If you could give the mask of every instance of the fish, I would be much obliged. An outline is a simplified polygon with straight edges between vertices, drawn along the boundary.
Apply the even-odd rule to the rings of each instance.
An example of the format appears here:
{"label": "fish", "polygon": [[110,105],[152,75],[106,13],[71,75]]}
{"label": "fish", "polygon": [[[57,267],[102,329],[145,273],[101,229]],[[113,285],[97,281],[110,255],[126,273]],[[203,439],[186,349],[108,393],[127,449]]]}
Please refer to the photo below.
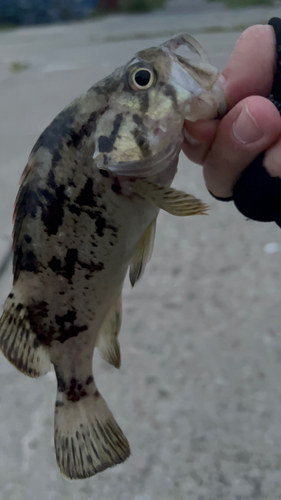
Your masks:
{"label": "fish", "polygon": [[[32,150],[22,176],[14,210],[13,249],[13,286],[4,304],[0,324],[0,348],[5,357],[22,373],[33,378],[43,376],[54,367],[57,380],[54,426],[56,460],[62,474],[68,479],[84,479],[126,460],[130,454],[129,443],[95,384],[92,368],[93,352],[96,347],[104,360],[119,369],[121,362],[119,339],[122,317],[122,287],[128,271],[132,288],[139,281],[152,254],[158,213],[161,209],[175,216],[187,216],[207,213],[208,205],[191,195],[172,187],[183,142],[183,121],[215,117],[226,108],[218,70],[211,65],[203,49],[195,39],[187,34],[179,34],[161,45],[140,51],[130,61],[96,84],[62,110],[40,136]],[[197,54],[199,61],[192,60],[190,52]],[[187,57],[180,55],[180,48],[189,53]]]}

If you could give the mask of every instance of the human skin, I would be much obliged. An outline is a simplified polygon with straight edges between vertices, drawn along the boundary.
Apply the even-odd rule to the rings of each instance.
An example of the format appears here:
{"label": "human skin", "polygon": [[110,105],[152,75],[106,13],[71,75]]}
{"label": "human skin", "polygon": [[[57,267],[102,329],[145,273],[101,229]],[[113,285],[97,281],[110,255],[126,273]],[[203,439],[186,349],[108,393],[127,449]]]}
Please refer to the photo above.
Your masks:
{"label": "human skin", "polygon": [[222,74],[228,112],[221,120],[200,121],[195,123],[185,121],[186,138],[183,149],[185,154],[194,162],[203,166],[203,173],[207,189],[218,197],[227,198],[232,196],[234,186],[243,171],[261,152],[265,151],[264,166],[273,177],[281,177],[281,118],[277,109],[267,98],[272,87],[276,66],[276,40],[274,31],[271,26],[255,25],[243,32],[236,44],[227,66]]}

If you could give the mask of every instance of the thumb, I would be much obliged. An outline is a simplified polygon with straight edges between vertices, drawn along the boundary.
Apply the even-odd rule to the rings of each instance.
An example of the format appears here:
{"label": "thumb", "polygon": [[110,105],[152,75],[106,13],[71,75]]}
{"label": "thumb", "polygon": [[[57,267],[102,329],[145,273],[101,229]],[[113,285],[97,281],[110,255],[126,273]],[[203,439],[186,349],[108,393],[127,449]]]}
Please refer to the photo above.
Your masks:
{"label": "thumb", "polygon": [[232,196],[234,187],[242,172],[260,153],[269,149],[278,139],[281,133],[281,118],[277,109],[269,100],[259,96],[251,96],[241,101],[223,118],[218,127],[216,137],[204,160],[204,176],[207,187],[216,197],[223,198],[227,198]]}

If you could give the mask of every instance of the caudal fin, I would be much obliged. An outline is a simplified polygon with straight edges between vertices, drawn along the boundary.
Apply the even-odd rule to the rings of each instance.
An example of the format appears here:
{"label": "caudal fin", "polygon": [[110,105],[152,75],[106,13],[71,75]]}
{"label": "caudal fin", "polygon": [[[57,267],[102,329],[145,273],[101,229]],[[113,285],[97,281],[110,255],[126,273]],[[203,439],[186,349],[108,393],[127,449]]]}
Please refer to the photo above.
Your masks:
{"label": "caudal fin", "polygon": [[35,378],[45,374],[50,370],[51,366],[49,355],[46,348],[38,341],[37,337],[32,331],[30,325],[26,308],[21,302],[14,289],[9,295],[4,305],[2,317],[0,319],[0,348],[5,356],[15,367],[26,375]]}
{"label": "caudal fin", "polygon": [[70,479],[81,479],[89,477],[108,468],[125,461],[130,454],[129,443],[115,420],[106,403],[93,382],[89,386],[84,388],[80,386],[66,389],[58,394],[55,411],[55,446],[58,465],[63,475]]}

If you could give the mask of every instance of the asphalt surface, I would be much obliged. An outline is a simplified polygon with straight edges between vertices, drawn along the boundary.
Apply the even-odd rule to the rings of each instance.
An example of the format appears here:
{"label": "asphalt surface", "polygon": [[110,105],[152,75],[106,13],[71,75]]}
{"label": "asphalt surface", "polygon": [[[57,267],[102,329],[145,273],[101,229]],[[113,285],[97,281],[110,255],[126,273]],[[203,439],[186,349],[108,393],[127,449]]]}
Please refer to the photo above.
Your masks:
{"label": "asphalt surface", "polygon": [[[281,236],[277,226],[246,221],[231,204],[222,204],[211,199],[204,186],[200,168],[182,157],[174,184],[205,200],[211,208],[209,217],[175,218],[165,213],[160,213],[153,257],[141,282],[132,292],[127,282],[124,291],[124,315],[121,335],[122,367],[118,373],[95,354],[94,373],[98,386],[131,444],[132,456],[126,463],[86,481],[68,482],[61,477],[56,465],[53,441],[53,414],[56,386],[53,372],[39,380],[31,380],[19,373],[1,355],[0,360],[0,498],[4,500],[87,500],[91,499],[138,500],[281,500],[281,346],[280,323]],[[201,27],[214,26],[215,11],[210,10],[208,23],[206,12],[192,14],[179,12],[171,17],[165,12],[148,16],[115,16],[91,23],[17,30],[0,34],[0,264],[6,258],[10,243],[12,210],[20,176],[34,142],[51,120],[66,104],[116,67],[124,63],[139,49],[160,43],[165,37],[154,38],[159,31],[198,29],[198,39],[208,51],[213,62],[222,69],[240,32],[203,34]],[[232,26],[251,17],[253,23],[264,21],[281,10],[263,9],[239,11],[232,15]],[[0,300],[2,304],[11,286],[11,268],[10,264],[0,278]],[[216,21],[231,27],[229,12],[217,12]],[[133,40],[133,30],[151,37],[145,40]],[[15,63],[26,63],[26,70],[15,74]],[[127,39],[108,42],[109,35],[121,38]]]}

